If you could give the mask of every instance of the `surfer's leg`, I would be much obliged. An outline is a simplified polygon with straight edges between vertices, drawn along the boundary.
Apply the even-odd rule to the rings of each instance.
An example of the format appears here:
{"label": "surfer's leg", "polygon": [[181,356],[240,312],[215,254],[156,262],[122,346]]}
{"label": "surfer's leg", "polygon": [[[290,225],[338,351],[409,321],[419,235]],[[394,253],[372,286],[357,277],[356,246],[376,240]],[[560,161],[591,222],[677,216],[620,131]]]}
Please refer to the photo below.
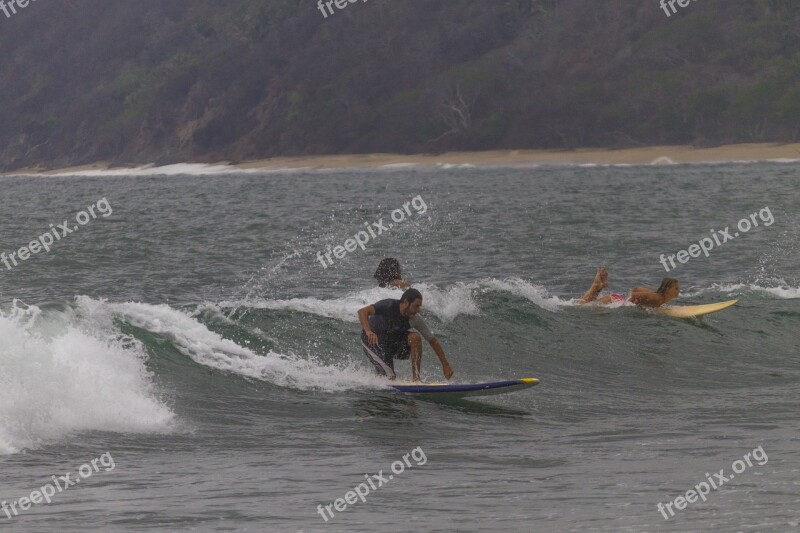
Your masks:
{"label": "surfer's leg", "polygon": [[408,345],[410,349],[410,353],[413,381],[417,382],[421,381],[420,376],[422,349],[422,337],[418,332],[413,331],[408,334]]}
{"label": "surfer's leg", "polygon": [[366,356],[374,366],[377,374],[388,377],[390,380],[394,380],[396,376],[393,366],[393,360],[391,355],[387,355],[383,345],[381,343],[379,338],[379,344],[370,344],[365,332],[362,329],[361,340],[362,348]]}
{"label": "surfer's leg", "polygon": [[[595,301],[602,290],[608,287],[608,272],[603,266],[597,269],[595,277],[589,290],[584,294],[579,303],[584,304]],[[603,302],[602,299],[598,303],[609,303],[607,302]]]}

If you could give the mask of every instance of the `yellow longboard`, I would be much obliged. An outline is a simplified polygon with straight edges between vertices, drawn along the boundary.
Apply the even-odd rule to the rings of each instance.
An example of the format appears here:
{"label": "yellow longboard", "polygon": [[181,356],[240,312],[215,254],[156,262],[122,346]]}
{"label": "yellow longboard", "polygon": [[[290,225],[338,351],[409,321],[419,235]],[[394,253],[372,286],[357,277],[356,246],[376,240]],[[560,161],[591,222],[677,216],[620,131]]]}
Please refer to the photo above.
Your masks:
{"label": "yellow longboard", "polygon": [[663,306],[656,309],[659,313],[678,318],[698,317],[723,310],[732,306],[738,302],[738,300],[731,300],[723,302],[709,304],[690,306]]}

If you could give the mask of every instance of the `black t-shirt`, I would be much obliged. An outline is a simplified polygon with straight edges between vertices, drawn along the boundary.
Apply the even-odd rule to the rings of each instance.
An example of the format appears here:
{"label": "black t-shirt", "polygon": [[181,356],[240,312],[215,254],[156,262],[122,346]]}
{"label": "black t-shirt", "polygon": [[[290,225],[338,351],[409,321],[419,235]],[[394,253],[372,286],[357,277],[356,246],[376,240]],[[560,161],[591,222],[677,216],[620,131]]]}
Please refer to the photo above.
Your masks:
{"label": "black t-shirt", "polygon": [[425,339],[430,340],[434,338],[433,334],[419,314],[417,314],[412,318],[402,315],[400,311],[400,300],[392,299],[384,299],[372,305],[375,309],[375,315],[369,316],[370,327],[375,334],[381,336],[398,336],[407,334],[409,329],[413,328],[420,332]]}
{"label": "black t-shirt", "polygon": [[390,299],[385,299],[374,304],[375,314],[369,317],[371,327],[373,332],[379,335],[388,335],[393,336],[405,334],[410,329],[409,318],[401,314],[400,309],[400,300]]}

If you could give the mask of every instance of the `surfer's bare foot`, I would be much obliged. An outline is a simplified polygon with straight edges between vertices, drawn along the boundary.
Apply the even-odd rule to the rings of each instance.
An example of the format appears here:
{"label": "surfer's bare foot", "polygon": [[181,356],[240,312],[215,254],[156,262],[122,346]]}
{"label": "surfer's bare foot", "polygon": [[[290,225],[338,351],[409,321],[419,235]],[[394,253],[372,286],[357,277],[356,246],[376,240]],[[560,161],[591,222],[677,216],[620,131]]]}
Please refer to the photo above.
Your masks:
{"label": "surfer's bare foot", "polygon": [[598,292],[604,289],[608,288],[608,274],[607,269],[603,267],[599,267],[597,270],[596,275],[593,281],[592,286],[593,289],[598,289]]}
{"label": "surfer's bare foot", "polygon": [[580,301],[581,304],[589,303],[595,301],[602,290],[608,288],[608,271],[603,267],[599,267],[596,272],[594,279],[590,288],[583,296]]}

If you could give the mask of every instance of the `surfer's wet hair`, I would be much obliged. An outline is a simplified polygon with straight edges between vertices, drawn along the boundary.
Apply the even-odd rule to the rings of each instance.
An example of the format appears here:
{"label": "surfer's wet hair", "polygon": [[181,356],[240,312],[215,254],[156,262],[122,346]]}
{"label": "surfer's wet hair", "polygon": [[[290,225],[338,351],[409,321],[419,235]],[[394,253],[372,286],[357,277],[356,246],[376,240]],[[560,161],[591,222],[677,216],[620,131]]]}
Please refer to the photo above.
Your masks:
{"label": "surfer's wet hair", "polygon": [[394,258],[385,258],[380,263],[373,277],[379,282],[379,287],[386,287],[393,281],[401,279],[401,270],[399,261]]}
{"label": "surfer's wet hair", "polygon": [[667,290],[677,285],[678,285],[678,280],[673,278],[665,277],[656,292],[662,295],[666,295]]}
{"label": "surfer's wet hair", "polygon": [[412,303],[418,299],[422,299],[421,293],[416,289],[411,288],[405,291],[401,297],[400,301],[401,303],[406,302]]}

